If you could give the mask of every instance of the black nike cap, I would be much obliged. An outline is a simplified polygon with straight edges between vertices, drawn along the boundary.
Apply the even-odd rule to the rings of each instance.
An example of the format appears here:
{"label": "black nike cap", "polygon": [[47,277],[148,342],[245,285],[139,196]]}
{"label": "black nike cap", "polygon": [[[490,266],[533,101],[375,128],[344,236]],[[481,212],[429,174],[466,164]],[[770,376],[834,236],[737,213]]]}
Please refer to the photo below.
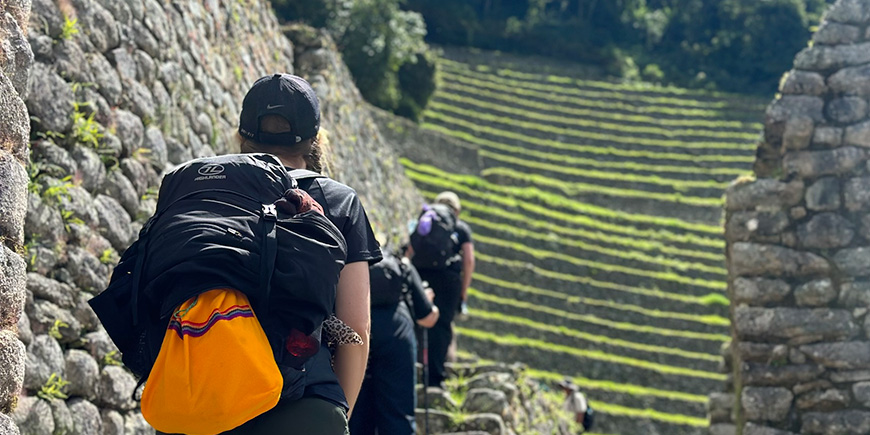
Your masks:
{"label": "black nike cap", "polygon": [[[243,101],[238,132],[243,137],[264,144],[275,145],[294,144],[313,137],[317,135],[320,123],[319,102],[310,84],[301,77],[285,73],[265,76],[257,80],[248,92]],[[266,115],[277,115],[286,119],[291,126],[291,131],[283,133],[269,133],[260,131],[260,119]]]}

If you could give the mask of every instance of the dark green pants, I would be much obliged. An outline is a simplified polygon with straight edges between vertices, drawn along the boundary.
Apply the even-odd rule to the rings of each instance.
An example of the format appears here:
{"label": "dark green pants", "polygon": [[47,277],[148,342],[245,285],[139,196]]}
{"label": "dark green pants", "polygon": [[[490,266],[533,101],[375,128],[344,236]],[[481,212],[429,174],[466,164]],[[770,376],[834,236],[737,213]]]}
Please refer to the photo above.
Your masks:
{"label": "dark green pants", "polygon": [[[325,400],[317,398],[304,398],[294,401],[281,402],[272,409],[237,428],[223,433],[227,435],[349,435],[347,417],[344,409]],[[163,434],[157,431],[158,435]]]}

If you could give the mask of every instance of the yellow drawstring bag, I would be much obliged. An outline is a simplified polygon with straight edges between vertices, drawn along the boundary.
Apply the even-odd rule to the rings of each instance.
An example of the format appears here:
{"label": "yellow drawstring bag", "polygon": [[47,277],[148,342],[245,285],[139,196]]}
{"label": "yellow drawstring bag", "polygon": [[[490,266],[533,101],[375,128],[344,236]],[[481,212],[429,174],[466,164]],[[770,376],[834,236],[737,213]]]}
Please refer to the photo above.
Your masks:
{"label": "yellow drawstring bag", "polygon": [[233,429],[274,407],[278,402],[281,395],[283,380],[267,338],[245,295],[235,290],[218,289],[205,292],[183,303],[172,316],[158,355],[144,388],[141,404],[142,415],[158,431],[166,433],[196,435],[212,435]]}

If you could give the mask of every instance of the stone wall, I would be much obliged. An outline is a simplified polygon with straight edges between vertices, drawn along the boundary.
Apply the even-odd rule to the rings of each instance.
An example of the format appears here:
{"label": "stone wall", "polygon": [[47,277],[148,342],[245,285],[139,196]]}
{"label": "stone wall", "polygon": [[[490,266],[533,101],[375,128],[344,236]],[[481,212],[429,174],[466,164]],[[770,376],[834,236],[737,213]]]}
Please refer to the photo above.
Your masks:
{"label": "stone wall", "polygon": [[25,281],[26,265],[21,255],[24,244],[24,222],[27,200],[27,173],[25,168],[28,158],[28,138],[30,129],[27,110],[23,100],[27,95],[27,78],[33,62],[33,55],[26,38],[27,27],[30,11],[30,0],[0,0],[0,434],[17,434],[18,430],[9,414],[17,406],[18,394],[24,380],[26,354],[24,345],[17,337],[17,326],[23,315],[25,296]]}
{"label": "stone wall", "polygon": [[[190,158],[236,151],[235,132],[241,102],[247,88],[260,76],[281,71],[296,73],[309,79],[322,99],[323,128],[330,136],[327,173],[357,189],[375,227],[384,232],[404,226],[421,202],[377,128],[328,36],[304,27],[281,28],[267,2],[259,0],[33,0],[27,39],[0,36],[3,72],[0,112],[0,232],[6,245],[0,253],[0,328],[18,329],[18,336],[0,331],[0,359],[9,354],[27,362],[21,393],[22,371],[0,376],[0,411],[9,411],[8,401],[18,399],[11,430],[0,428],[0,434],[96,433],[111,434],[151,432],[130,397],[137,381],[118,364],[118,353],[85,301],[106,287],[112,268],[155,207],[157,190],[162,172]],[[35,56],[28,83],[23,57],[12,50],[29,42]],[[0,9],[29,11],[30,2],[0,0]],[[25,12],[14,16],[22,29],[29,21]],[[30,165],[25,169],[28,138],[31,145]],[[0,367],[22,367],[2,360]]]}
{"label": "stone wall", "polygon": [[870,123],[867,106],[870,95],[870,0],[839,0],[830,10],[809,46],[796,56],[794,68],[782,83],[779,97],[767,108],[763,143],[759,147],[755,179],[738,180],[726,193],[726,232],[733,339],[727,364],[733,375],[733,395],[716,395],[711,403],[712,432],[719,434],[769,435],[804,434],[849,434],[870,433],[870,241]]}

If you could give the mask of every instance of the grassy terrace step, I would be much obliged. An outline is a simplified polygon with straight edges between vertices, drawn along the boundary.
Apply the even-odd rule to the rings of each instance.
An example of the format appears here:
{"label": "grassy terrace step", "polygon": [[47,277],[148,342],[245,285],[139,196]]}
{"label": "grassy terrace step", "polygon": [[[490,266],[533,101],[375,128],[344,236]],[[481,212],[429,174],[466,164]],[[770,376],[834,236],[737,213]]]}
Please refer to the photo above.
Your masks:
{"label": "grassy terrace step", "polygon": [[489,180],[496,176],[500,180],[510,180],[506,184],[516,187],[533,186],[556,191],[568,197],[577,197],[585,194],[606,195],[616,197],[644,199],[701,207],[721,208],[724,204],[724,197],[709,197],[689,196],[678,193],[665,193],[637,190],[622,189],[617,187],[609,187],[598,184],[571,182],[536,174],[522,173],[510,168],[497,167],[483,170],[482,175]]}
{"label": "grassy terrace step", "polygon": [[[658,325],[673,323],[679,327],[669,329],[698,330],[716,330],[724,336],[730,323],[728,318],[715,314],[697,314],[685,312],[662,310],[634,304],[621,303],[610,299],[599,299],[580,295],[585,294],[580,288],[576,294],[572,294],[546,289],[523,283],[495,278],[482,273],[474,272],[474,284],[480,287],[485,286],[485,290],[495,290],[496,294],[503,296],[507,293],[513,295],[515,299],[543,306],[557,306],[571,309],[570,312],[582,314],[582,311],[592,311],[599,315],[611,313],[609,317],[616,318],[626,322],[630,319],[637,319],[639,324],[645,324],[654,323]],[[701,307],[694,307],[697,312]]]}
{"label": "grassy terrace step", "polygon": [[[665,422],[701,422],[694,415],[703,415],[708,396],[687,393],[679,391],[657,389],[605,380],[593,379],[584,376],[576,375],[571,377],[586,395],[592,406],[612,422],[624,419],[648,419]],[[533,379],[551,384],[561,381],[566,374],[531,368],[527,368],[524,373]],[[465,358],[472,358],[483,364],[495,363],[493,361],[458,349],[457,354]],[[672,430],[659,433],[669,434],[679,433]],[[600,409],[608,409],[610,413],[603,413]],[[639,434],[643,432],[631,432]]]}
{"label": "grassy terrace step", "polygon": [[[685,329],[671,329],[648,324],[633,323],[622,320],[612,320],[589,314],[583,314],[533,303],[529,301],[514,299],[470,288],[469,293],[475,306],[486,307],[498,306],[500,310],[487,310],[540,321],[553,325],[560,324],[574,330],[589,332],[591,327],[597,330],[596,334],[604,336],[619,336],[628,341],[647,344],[660,342],[676,348],[708,354],[717,354],[719,345],[731,339],[726,330],[718,333],[693,331]],[[697,349],[712,349],[710,351]]]}
{"label": "grassy terrace step", "polygon": [[645,175],[585,168],[581,169],[563,164],[557,164],[534,161],[524,158],[503,153],[489,151],[484,149],[479,151],[479,156],[504,164],[521,167],[526,172],[543,172],[563,174],[562,179],[565,175],[575,178],[598,180],[604,181],[609,184],[615,182],[624,182],[638,184],[648,184],[678,191],[686,191],[692,189],[699,189],[714,190],[720,194],[731,183],[712,180],[688,180],[676,178],[667,178],[657,175]]}
{"label": "grassy terrace step", "polygon": [[[570,346],[559,345],[540,340],[517,337],[511,334],[502,335],[456,326],[458,345],[474,349],[485,357],[507,361],[520,361],[532,366],[549,367],[557,371],[572,373],[579,368],[590,377],[619,380],[645,386],[670,385],[674,388],[695,394],[701,394],[717,389],[727,376],[712,372],[682,368],[649,362],[631,358],[609,355],[604,352],[580,349]],[[500,357],[492,358],[499,353]]]}
{"label": "grassy terrace step", "polygon": [[475,228],[475,232],[479,233],[512,243],[520,243],[527,246],[546,246],[558,249],[559,253],[571,256],[595,258],[603,262],[612,257],[628,265],[633,264],[638,268],[644,265],[645,269],[651,267],[650,271],[663,268],[676,270],[686,273],[691,272],[719,277],[724,280],[727,270],[722,266],[713,266],[696,262],[689,262],[666,257],[649,255],[642,252],[609,248],[591,244],[576,240],[557,237],[530,231],[510,225],[500,224],[468,216],[465,220]]}
{"label": "grassy terrace step", "polygon": [[506,259],[480,252],[475,254],[482,272],[494,276],[519,282],[534,282],[537,287],[554,289],[562,291],[581,292],[585,296],[601,299],[610,299],[618,302],[666,309],[670,311],[688,311],[701,310],[701,306],[708,307],[703,313],[712,310],[722,316],[727,315],[728,299],[719,292],[711,292],[700,296],[688,294],[664,291],[656,287],[643,287],[636,284],[624,284],[586,276],[580,276],[575,273],[564,273],[546,269],[535,264],[514,259]]}
{"label": "grassy terrace step", "polygon": [[[685,249],[653,239],[647,239],[607,234],[601,232],[563,226],[543,217],[536,220],[536,214],[528,213],[518,213],[500,208],[487,206],[466,198],[463,202],[463,219],[468,220],[474,219],[526,228],[533,231],[553,234],[579,240],[594,242],[604,247],[641,252],[647,252],[651,255],[662,255],[674,258],[681,258],[686,261],[695,262],[701,261],[706,264],[721,265],[725,262],[723,253],[718,251],[714,252],[694,249]],[[438,193],[431,191],[422,190],[420,194],[432,202]]]}
{"label": "grassy terrace step", "polygon": [[[721,118],[753,122],[757,122],[757,114],[763,112],[763,109],[747,111],[743,108],[734,108],[732,103],[726,100],[712,101],[700,101],[696,99],[686,99],[663,97],[649,97],[630,92],[608,91],[588,91],[580,88],[517,80],[497,75],[473,71],[442,62],[443,70],[458,81],[480,87],[486,87],[522,95],[540,97],[553,102],[561,102],[579,104],[595,101],[600,103],[596,108],[623,110],[638,113],[651,113],[696,118]],[[580,102],[575,100],[585,100]]]}
{"label": "grassy terrace step", "polygon": [[615,144],[636,149],[650,148],[681,149],[706,152],[721,151],[753,152],[756,147],[755,143],[744,140],[725,141],[721,140],[697,140],[689,141],[672,138],[660,138],[638,135],[633,135],[630,127],[626,127],[623,131],[615,131],[605,130],[601,131],[583,130],[562,127],[482,112],[478,110],[465,109],[457,106],[443,104],[433,101],[428,105],[424,117],[428,119],[446,119],[452,117],[458,117],[479,121],[476,123],[511,131],[519,131],[538,138],[564,137],[575,138],[590,143]]}
{"label": "grassy terrace step", "polygon": [[724,296],[726,287],[724,279],[716,279],[704,278],[707,274],[696,274],[696,276],[689,276],[670,270],[654,270],[640,269],[620,264],[606,263],[593,259],[579,258],[558,252],[530,247],[518,242],[506,241],[480,234],[475,234],[475,245],[481,252],[501,258],[510,258],[532,263],[540,267],[553,272],[583,276],[593,276],[598,279],[615,283],[654,286],[670,293],[703,297],[713,291]]}
{"label": "grassy terrace step", "polygon": [[463,327],[483,331],[503,331],[508,330],[520,337],[538,339],[546,342],[588,350],[598,350],[609,356],[627,357],[649,362],[681,368],[699,369],[714,372],[722,358],[718,355],[680,349],[675,347],[636,342],[604,335],[600,335],[513,315],[471,309],[469,318],[462,322]]}
{"label": "grassy terrace step", "polygon": [[[553,152],[557,150],[566,151],[576,155],[599,155],[651,161],[679,162],[683,161],[696,162],[715,162],[719,164],[734,164],[751,165],[754,161],[754,155],[746,155],[747,151],[725,149],[733,153],[706,154],[682,152],[673,152],[661,146],[650,149],[649,147],[627,148],[632,143],[615,145],[611,143],[573,143],[545,138],[530,138],[526,135],[515,132],[480,124],[460,118],[437,112],[426,111],[422,127],[438,131],[448,130],[456,130],[470,134],[481,135],[494,140],[508,141],[513,144],[527,146],[540,151]],[[439,121],[434,124],[431,120]],[[440,125],[442,129],[436,129]]]}
{"label": "grassy terrace step", "polygon": [[462,94],[443,92],[438,92],[427,106],[437,110],[447,107],[456,106],[464,109],[478,110],[509,118],[532,122],[539,122],[548,127],[565,127],[575,129],[588,129],[600,132],[614,132],[621,135],[673,139],[702,142],[706,140],[720,140],[732,141],[736,143],[745,143],[757,141],[759,137],[758,131],[723,131],[706,128],[687,128],[671,126],[636,124],[628,122],[612,122],[586,118],[550,114],[536,108],[527,108],[528,105],[516,104],[516,106],[527,106],[522,108],[500,102],[490,102],[475,96],[467,96]]}
{"label": "grassy terrace step", "polygon": [[[532,188],[521,188],[497,185],[475,176],[451,174],[429,165],[416,164],[407,159],[401,159],[401,163],[406,169],[406,174],[415,181],[419,181],[434,186],[449,188],[466,186],[471,189],[476,189],[512,197],[516,200],[535,200],[552,207],[559,207],[570,211],[618,221],[664,227],[675,231],[679,230],[701,234],[712,239],[721,237],[722,228],[718,226],[684,221],[680,219],[618,212],[607,208],[589,205],[558,195]],[[716,242],[724,247],[723,241]]]}
{"label": "grassy terrace step", "polygon": [[407,171],[408,174],[426,194],[432,195],[432,188],[454,190],[470,202],[477,201],[488,210],[500,210],[491,214],[511,213],[506,210],[515,210],[528,220],[545,221],[561,227],[570,228],[579,227],[579,236],[589,232],[581,229],[586,228],[594,230],[597,235],[588,237],[605,241],[613,236],[618,237],[625,236],[634,238],[639,246],[648,243],[654,244],[661,243],[679,250],[700,251],[720,257],[724,254],[724,241],[691,233],[676,233],[669,230],[654,228],[640,228],[633,226],[634,222],[622,222],[617,215],[612,219],[600,220],[594,209],[590,216],[584,215],[582,211],[567,213],[538,204],[490,193],[461,184],[425,176],[413,171]]}
{"label": "grassy terrace step", "polygon": [[448,129],[442,126],[430,125],[429,129],[481,147],[479,152],[494,153],[501,155],[515,155],[547,162],[558,162],[565,166],[578,168],[582,167],[598,169],[612,169],[625,173],[629,172],[647,175],[654,175],[671,174],[670,178],[713,180],[719,182],[728,182],[740,176],[751,174],[749,168],[697,166],[697,162],[685,162],[681,165],[670,165],[659,163],[647,163],[643,161],[632,161],[626,160],[610,161],[599,158],[587,158],[531,149],[486,139],[462,132]]}
{"label": "grassy terrace step", "polygon": [[[524,107],[536,112],[556,116],[578,117],[612,123],[624,123],[628,125],[647,125],[680,128],[702,128],[707,131],[728,132],[738,132],[743,134],[758,133],[763,127],[762,123],[706,118],[672,118],[640,114],[624,113],[618,110],[612,111],[602,107],[589,108],[573,106],[577,99],[566,99],[560,104],[556,104],[544,93],[537,95],[511,95],[513,88],[506,86],[502,87],[484,82],[464,79],[457,82],[448,77],[441,80],[435,98],[445,98],[450,99],[449,95],[456,95],[466,98],[474,98],[491,103],[505,102],[517,107]],[[475,81],[479,86],[474,86]]]}

